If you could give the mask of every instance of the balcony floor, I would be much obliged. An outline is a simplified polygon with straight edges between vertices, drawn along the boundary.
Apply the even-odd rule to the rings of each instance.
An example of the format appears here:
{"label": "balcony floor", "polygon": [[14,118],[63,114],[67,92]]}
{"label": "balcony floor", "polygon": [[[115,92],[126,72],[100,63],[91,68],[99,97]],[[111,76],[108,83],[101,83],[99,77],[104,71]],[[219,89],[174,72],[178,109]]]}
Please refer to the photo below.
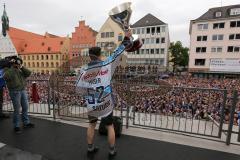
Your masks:
{"label": "balcony floor", "polygon": [[[89,159],[96,160],[104,160],[108,159],[108,149],[107,138],[104,136],[100,136],[96,133],[96,143],[100,148],[99,152],[94,157],[88,158],[86,152],[86,128],[62,123],[40,119],[32,118],[32,122],[37,126],[33,129],[23,130],[23,134],[16,135],[12,129],[12,119],[2,120],[0,122],[0,160],[4,160],[11,156],[12,156],[11,160],[17,160],[17,156],[21,160],[44,160],[85,160]],[[117,139],[117,147],[118,155],[113,159],[118,160],[155,160],[159,159],[164,160],[211,160],[215,159],[220,160],[239,160],[239,155],[193,147],[171,143],[130,136],[124,135]],[[2,147],[1,148],[1,143],[8,144]]]}

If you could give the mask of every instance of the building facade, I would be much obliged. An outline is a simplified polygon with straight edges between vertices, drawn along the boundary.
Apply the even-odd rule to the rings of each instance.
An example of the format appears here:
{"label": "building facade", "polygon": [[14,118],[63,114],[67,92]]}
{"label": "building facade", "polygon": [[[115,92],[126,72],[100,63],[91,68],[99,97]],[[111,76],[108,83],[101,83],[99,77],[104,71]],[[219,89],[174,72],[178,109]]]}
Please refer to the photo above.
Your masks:
{"label": "building facade", "polygon": [[45,35],[41,35],[33,33],[19,29],[11,27],[8,33],[13,43],[19,56],[23,59],[23,62],[24,66],[25,66],[31,70],[36,73],[51,73],[57,71],[61,71],[61,66],[68,60],[68,56],[70,43],[70,38],[66,37],[60,37],[46,33]]}
{"label": "building facade", "polygon": [[18,55],[17,54],[17,52],[14,45],[13,45],[12,41],[7,33],[6,37],[4,37],[1,33],[0,35],[0,59],[4,58],[8,56]]}
{"label": "building facade", "polygon": [[81,66],[88,63],[90,59],[89,58],[88,53],[88,49],[91,47],[95,46],[97,32],[90,27],[85,24],[85,21],[80,21],[78,27],[75,27],[75,31],[72,34],[72,38],[70,44],[70,48],[69,57],[70,61],[72,61],[71,65],[74,67]]}
{"label": "building facade", "polygon": [[197,74],[207,75],[214,76],[218,76],[224,74],[236,74],[240,73],[240,5],[231,5],[233,6],[228,6],[213,8],[209,9],[208,11],[198,18],[190,22],[190,44],[189,67],[189,72]]}
{"label": "building facade", "polygon": [[168,65],[168,49],[170,44],[169,33],[168,24],[165,23],[160,20],[151,14],[148,14],[146,15],[131,26],[133,30],[133,34],[137,34],[140,39],[142,40],[143,44],[143,46],[137,51],[128,54],[127,57],[127,65],[132,66],[141,66],[145,68],[152,67],[158,68],[156,69],[160,71],[162,70],[166,70],[166,69]]}
{"label": "building facade", "polygon": [[[123,31],[118,24],[115,23],[117,22],[112,21],[111,18],[108,18],[102,26],[99,31],[96,37],[96,45],[99,47],[101,47],[102,54],[105,56],[109,56],[116,48],[122,41],[124,37],[124,33]],[[126,66],[126,54],[121,58],[120,63],[121,66]]]}

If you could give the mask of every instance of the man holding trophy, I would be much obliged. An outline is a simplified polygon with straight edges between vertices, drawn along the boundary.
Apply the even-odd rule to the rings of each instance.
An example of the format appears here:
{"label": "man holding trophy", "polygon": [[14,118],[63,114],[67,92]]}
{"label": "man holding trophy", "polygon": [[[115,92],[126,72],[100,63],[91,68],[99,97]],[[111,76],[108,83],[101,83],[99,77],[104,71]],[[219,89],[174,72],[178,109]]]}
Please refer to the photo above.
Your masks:
{"label": "man holding trophy", "polygon": [[94,133],[97,121],[100,117],[106,126],[108,132],[109,156],[112,157],[116,155],[115,142],[115,133],[113,123],[113,110],[114,104],[112,95],[111,80],[115,70],[118,65],[122,55],[124,51],[133,52],[139,49],[143,45],[135,36],[135,40],[133,37],[130,29],[129,28],[129,22],[131,14],[130,2],[126,2],[112,9],[109,13],[109,15],[113,21],[117,23],[123,29],[125,33],[125,37],[123,41],[115,50],[112,54],[103,61],[101,54],[101,47],[93,47],[89,49],[89,54],[91,62],[85,66],[82,67],[77,82],[77,89],[79,93],[85,90],[84,95],[87,106],[89,120],[90,122],[87,132],[88,154],[92,154],[98,152],[98,147],[94,145]]}

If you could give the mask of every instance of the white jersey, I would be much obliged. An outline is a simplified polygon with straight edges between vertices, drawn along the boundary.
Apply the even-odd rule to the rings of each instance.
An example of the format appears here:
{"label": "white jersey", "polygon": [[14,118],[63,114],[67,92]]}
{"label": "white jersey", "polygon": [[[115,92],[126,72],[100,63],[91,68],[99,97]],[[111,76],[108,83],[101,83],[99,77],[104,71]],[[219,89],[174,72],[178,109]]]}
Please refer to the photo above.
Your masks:
{"label": "white jersey", "polygon": [[87,92],[85,96],[89,116],[90,115],[99,118],[108,116],[113,110],[114,102],[113,103],[112,93],[112,89],[110,84],[112,79],[112,77],[116,68],[119,63],[121,56],[125,49],[125,45],[121,45],[104,61],[97,61],[91,62],[87,65],[82,67],[80,71],[80,74],[77,81],[77,93],[78,93],[82,94],[84,91]]}

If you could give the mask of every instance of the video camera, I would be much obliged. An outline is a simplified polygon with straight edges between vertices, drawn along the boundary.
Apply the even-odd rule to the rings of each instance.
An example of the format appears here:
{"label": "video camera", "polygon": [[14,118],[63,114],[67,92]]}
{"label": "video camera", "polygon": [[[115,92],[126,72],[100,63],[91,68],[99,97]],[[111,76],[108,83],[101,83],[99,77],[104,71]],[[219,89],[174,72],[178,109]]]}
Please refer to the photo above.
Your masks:
{"label": "video camera", "polygon": [[0,68],[5,68],[6,67],[10,68],[13,64],[18,64],[19,65],[23,64],[23,60],[17,56],[7,56],[9,57],[5,57],[5,58],[0,60]]}

